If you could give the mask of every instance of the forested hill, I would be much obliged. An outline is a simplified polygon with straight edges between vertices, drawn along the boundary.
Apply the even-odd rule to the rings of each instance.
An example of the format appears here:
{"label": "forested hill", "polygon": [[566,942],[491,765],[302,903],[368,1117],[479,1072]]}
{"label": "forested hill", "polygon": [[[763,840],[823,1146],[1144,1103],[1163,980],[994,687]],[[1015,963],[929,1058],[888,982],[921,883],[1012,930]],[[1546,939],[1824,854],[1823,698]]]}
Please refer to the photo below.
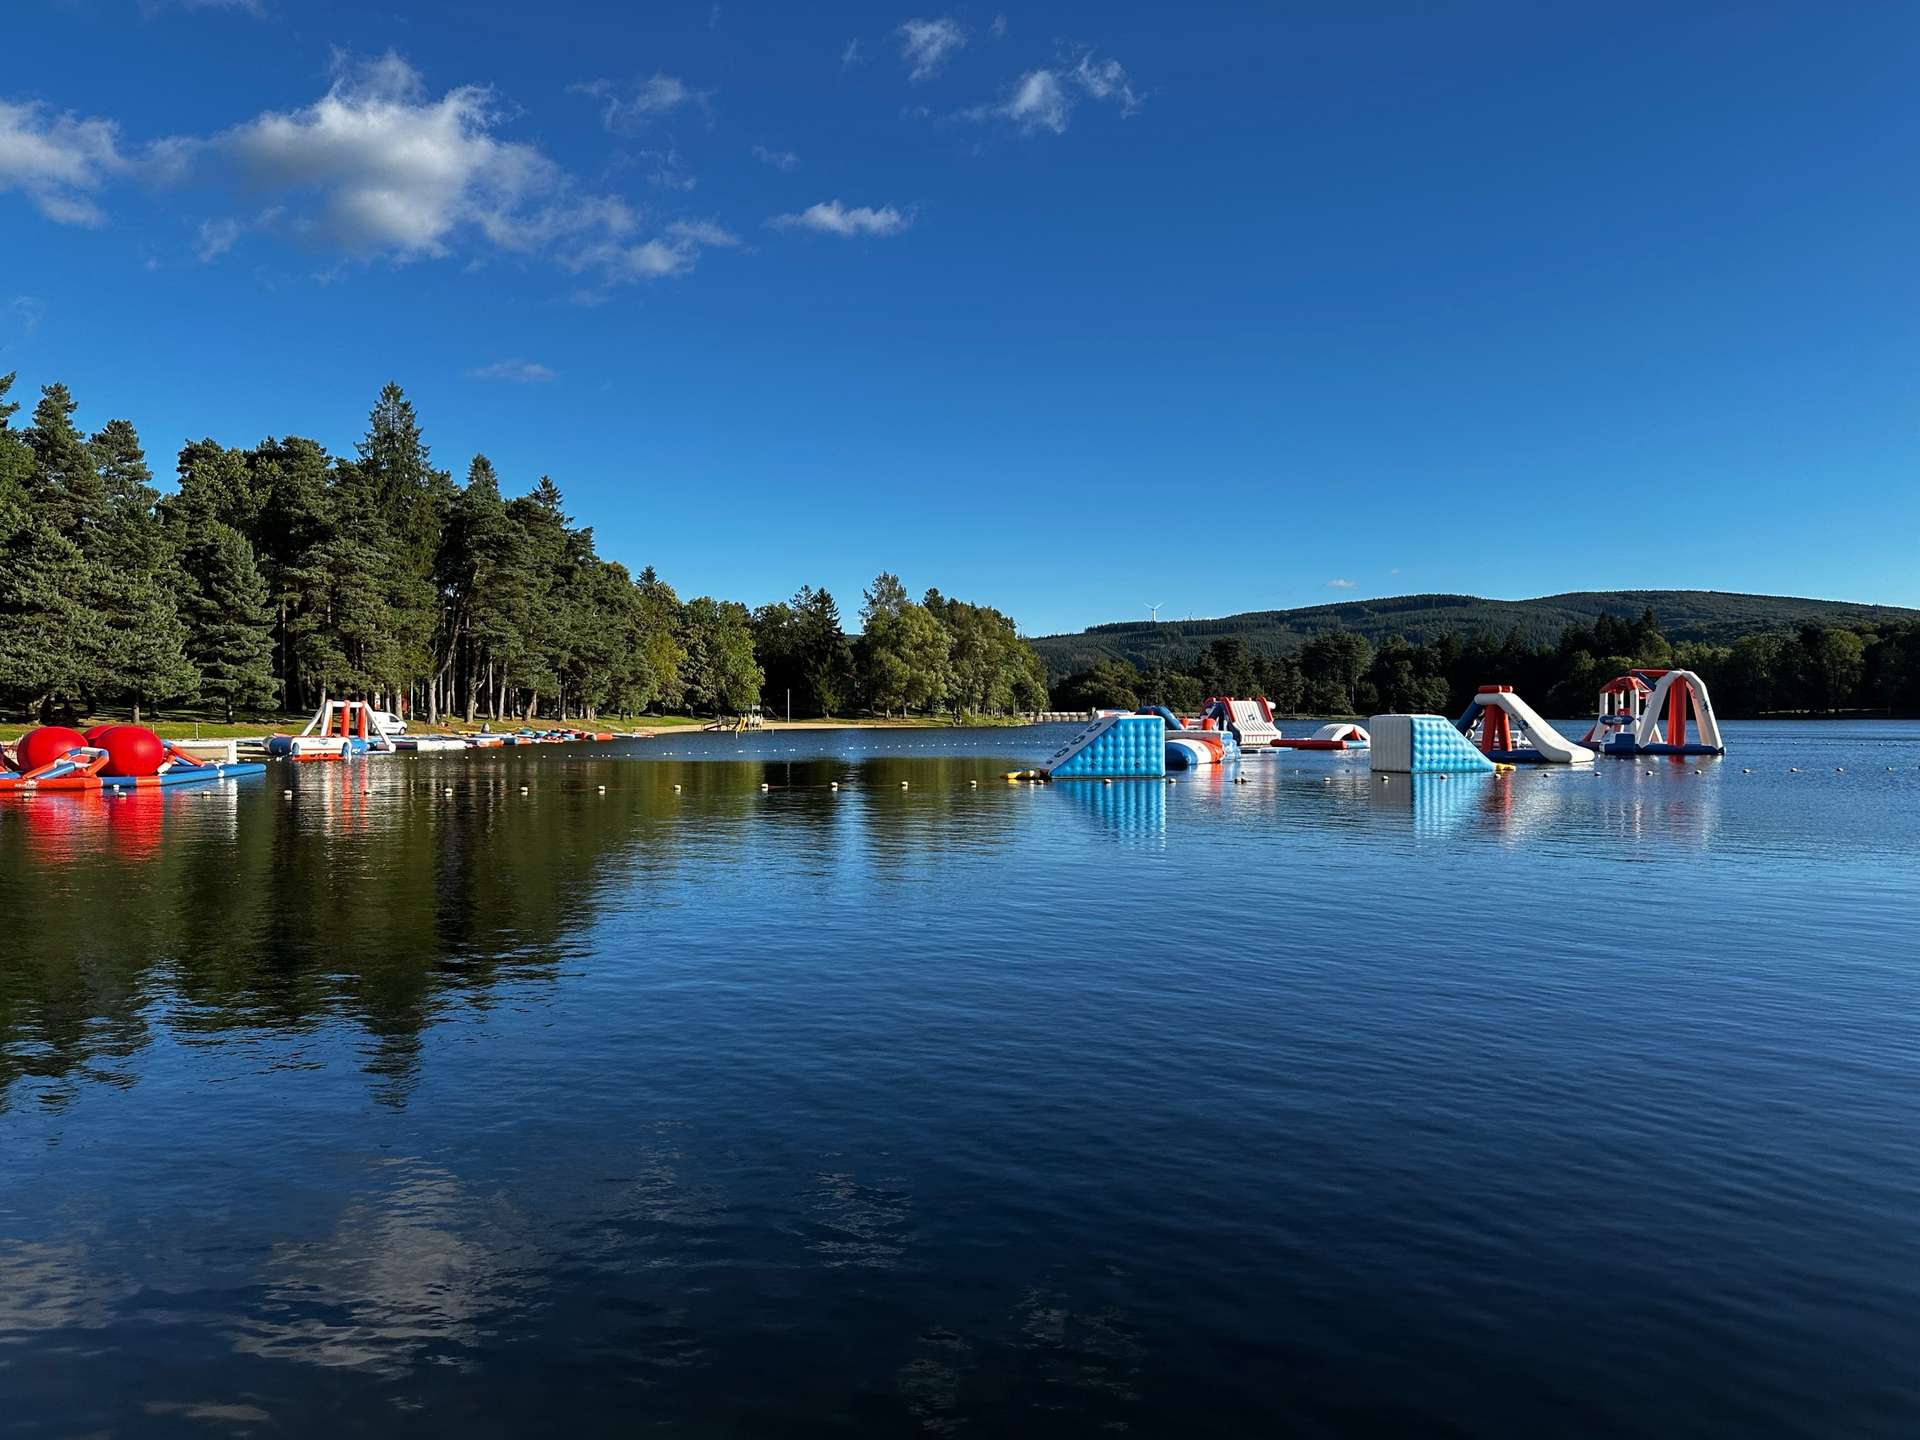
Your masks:
{"label": "forested hill", "polygon": [[1920,610],[1815,599],[1694,590],[1623,590],[1606,592],[1574,592],[1514,602],[1453,594],[1412,595],[1154,624],[1146,620],[1099,625],[1082,632],[1038,637],[1031,641],[1054,678],[1085,670],[1103,660],[1124,659],[1143,669],[1189,659],[1213,640],[1236,635],[1256,651],[1277,657],[1295,652],[1317,633],[1346,629],[1375,644],[1392,635],[1423,644],[1450,633],[1464,636],[1479,632],[1504,637],[1517,630],[1530,645],[1553,644],[1568,625],[1589,625],[1602,614],[1631,619],[1651,607],[1668,639],[1726,645],[1746,635],[1790,631],[1806,624],[1852,628],[1920,620]]}

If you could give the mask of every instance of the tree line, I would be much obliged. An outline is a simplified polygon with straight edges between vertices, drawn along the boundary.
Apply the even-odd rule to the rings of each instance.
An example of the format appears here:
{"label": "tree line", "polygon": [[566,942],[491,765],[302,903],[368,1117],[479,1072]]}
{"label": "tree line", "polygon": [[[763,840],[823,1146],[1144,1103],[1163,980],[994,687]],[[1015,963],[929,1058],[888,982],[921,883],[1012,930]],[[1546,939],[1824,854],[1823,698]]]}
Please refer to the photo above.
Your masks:
{"label": "tree line", "polygon": [[326,697],[356,697],[433,722],[679,713],[743,714],[767,692],[803,715],[932,712],[1003,714],[1045,705],[1045,670],[1007,615],[930,592],[916,604],[896,576],[884,572],[864,596],[861,634],[848,636],[830,592],[805,585],[791,600],[757,608],[705,595],[684,601],[649,566],[637,575],[596,553],[592,528],[573,523],[556,482],[543,474],[526,494],[509,497],[485,454],[472,457],[462,483],[435,465],[412,406],[397,383],[384,386],[353,456],[335,456],[310,438],[270,438],[244,450],[203,438],[180,449],[174,490],[156,488],[134,425],[118,418],[88,436],[75,425],[76,403],[64,384],[47,384],[24,427],[10,374],[0,378],[0,705],[37,719],[191,703],[220,710],[310,710]]}
{"label": "tree line", "polygon": [[1920,716],[1920,623],[1901,623],[1860,629],[1807,624],[1789,632],[1748,635],[1728,645],[1667,640],[1651,608],[1635,618],[1602,615],[1590,624],[1567,625],[1553,643],[1536,643],[1514,628],[1501,637],[1482,630],[1419,642],[1389,635],[1377,645],[1350,631],[1330,630],[1313,637],[1298,652],[1276,656],[1259,652],[1236,634],[1217,639],[1180,664],[1138,667],[1123,659],[1101,661],[1060,681],[1051,692],[1060,708],[1162,704],[1190,714],[1210,695],[1266,695],[1282,714],[1335,715],[1404,712],[1458,714],[1481,684],[1511,684],[1546,714],[1579,717],[1596,711],[1599,688],[1610,678],[1633,668],[1686,668],[1703,676],[1723,717],[1748,718],[1768,715],[1873,713]]}

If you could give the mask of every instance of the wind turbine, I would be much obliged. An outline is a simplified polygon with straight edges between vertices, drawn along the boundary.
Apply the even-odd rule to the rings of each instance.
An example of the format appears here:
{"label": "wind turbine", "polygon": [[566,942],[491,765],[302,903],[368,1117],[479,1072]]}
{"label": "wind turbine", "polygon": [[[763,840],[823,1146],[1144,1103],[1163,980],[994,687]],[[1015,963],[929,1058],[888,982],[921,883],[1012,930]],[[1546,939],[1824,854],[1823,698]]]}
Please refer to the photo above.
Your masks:
{"label": "wind turbine", "polygon": [[1151,612],[1152,622],[1157,625],[1158,621],[1158,611],[1165,604],[1163,602],[1147,604],[1143,603],[1143,608],[1147,608]]}

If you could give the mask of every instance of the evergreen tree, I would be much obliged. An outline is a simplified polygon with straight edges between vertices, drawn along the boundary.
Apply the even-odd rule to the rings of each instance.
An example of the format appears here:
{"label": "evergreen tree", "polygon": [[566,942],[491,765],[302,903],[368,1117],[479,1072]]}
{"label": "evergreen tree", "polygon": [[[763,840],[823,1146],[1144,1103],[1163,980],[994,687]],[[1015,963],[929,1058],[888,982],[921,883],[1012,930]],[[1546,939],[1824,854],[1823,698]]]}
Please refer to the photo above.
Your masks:
{"label": "evergreen tree", "polygon": [[182,558],[191,587],[186,608],[189,630],[188,653],[197,671],[199,695],[222,704],[227,722],[232,723],[236,706],[270,705],[275,698],[273,612],[267,584],[259,569],[251,546],[241,533],[225,523],[212,520],[199,529]]}

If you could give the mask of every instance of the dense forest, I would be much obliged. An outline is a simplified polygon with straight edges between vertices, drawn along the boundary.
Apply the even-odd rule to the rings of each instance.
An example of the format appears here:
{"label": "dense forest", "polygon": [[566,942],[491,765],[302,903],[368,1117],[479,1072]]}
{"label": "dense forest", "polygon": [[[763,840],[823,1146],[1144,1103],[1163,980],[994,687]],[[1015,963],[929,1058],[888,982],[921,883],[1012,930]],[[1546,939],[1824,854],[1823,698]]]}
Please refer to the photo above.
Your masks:
{"label": "dense forest", "polygon": [[801,714],[949,712],[990,716],[1040,708],[1047,701],[1043,666],[1004,613],[930,592],[916,603],[894,575],[882,573],[863,597],[860,634],[847,636],[835,597],[806,585],[791,600],[758,608],[705,596],[684,601],[649,567],[637,575],[595,553],[592,528],[574,525],[550,476],[510,499],[485,454],[469,461],[463,484],[435,465],[410,402],[397,384],[384,387],[353,456],[335,456],[310,438],[270,438],[244,450],[198,439],[178,452],[176,489],[157,489],[133,424],[119,418],[84,436],[66,386],[50,383],[22,428],[11,374],[0,378],[0,705],[35,720],[188,704],[219,712],[306,711],[324,697],[364,697],[422,720],[597,717],[658,711],[737,715],[766,697]]}
{"label": "dense forest", "polygon": [[1589,624],[1568,625],[1551,644],[1531,641],[1517,628],[1500,637],[1487,632],[1447,633],[1424,643],[1390,635],[1376,644],[1352,630],[1329,630],[1312,637],[1295,654],[1263,655],[1237,634],[1218,638],[1180,664],[1139,667],[1124,659],[1103,659],[1054,686],[1061,706],[1127,706],[1153,702],[1191,713],[1210,694],[1265,694],[1286,714],[1337,715],[1398,711],[1460,713],[1481,683],[1511,684],[1547,715],[1576,718],[1596,713],[1599,687],[1609,678],[1634,667],[1688,668],[1703,676],[1723,717],[1753,717],[1771,714],[1920,713],[1920,620],[1862,628],[1807,624],[1788,632],[1747,634],[1729,644],[1668,640],[1651,608],[1633,619],[1603,614]]}
{"label": "dense forest", "polygon": [[1353,632],[1377,646],[1394,637],[1429,645],[1448,635],[1518,636],[1532,646],[1556,646],[1563,632],[1591,627],[1604,615],[1632,618],[1651,608],[1670,643],[1701,642],[1729,646],[1750,635],[1795,633],[1806,624],[1869,633],[1920,620],[1920,610],[1848,602],[1715,591],[1636,590],[1572,592],[1523,600],[1499,600],[1459,594],[1418,594],[1331,603],[1286,610],[1254,611],[1206,619],[1119,622],[1094,626],[1083,632],[1034,637],[1033,643],[1055,681],[1105,660],[1124,659],[1144,670],[1159,666],[1181,667],[1213,640],[1238,636],[1254,651],[1272,656],[1296,653],[1317,634],[1337,630]]}

